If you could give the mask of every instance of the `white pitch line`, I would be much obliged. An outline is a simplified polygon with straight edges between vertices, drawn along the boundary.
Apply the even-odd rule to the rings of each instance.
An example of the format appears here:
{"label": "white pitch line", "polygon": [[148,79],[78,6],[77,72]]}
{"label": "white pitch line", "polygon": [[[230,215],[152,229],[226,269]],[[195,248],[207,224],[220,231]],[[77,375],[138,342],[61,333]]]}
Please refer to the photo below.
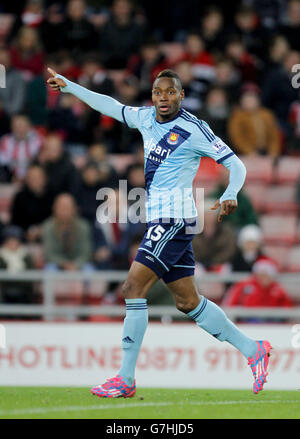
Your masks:
{"label": "white pitch line", "polygon": [[[51,412],[66,412],[81,411],[98,410],[119,409],[135,407],[155,407],[180,406],[184,406],[184,403],[160,402],[146,402],[144,403],[129,403],[101,405],[81,406],[50,407],[38,407],[30,409],[22,409],[24,410],[17,409],[4,411],[0,411],[0,416],[5,416],[37,414],[45,414]],[[293,403],[298,404],[300,401],[298,400],[256,400],[258,401],[251,400],[229,401],[197,401],[189,402],[188,405],[198,406],[221,405],[229,405],[252,404],[286,404]]]}

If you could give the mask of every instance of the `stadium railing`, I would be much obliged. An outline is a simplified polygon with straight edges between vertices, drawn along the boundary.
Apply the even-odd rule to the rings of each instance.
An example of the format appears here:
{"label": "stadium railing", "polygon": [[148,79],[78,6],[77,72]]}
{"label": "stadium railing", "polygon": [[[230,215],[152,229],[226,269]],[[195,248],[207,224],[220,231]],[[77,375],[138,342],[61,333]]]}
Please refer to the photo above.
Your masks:
{"label": "stadium railing", "polygon": [[[4,270],[0,270],[0,283],[9,281],[32,282],[40,282],[42,285],[41,291],[43,295],[43,304],[10,304],[0,303],[0,320],[4,316],[25,316],[40,317],[47,321],[59,319],[63,318],[69,320],[74,320],[80,317],[83,318],[92,316],[123,317],[125,314],[125,306],[119,305],[58,305],[55,300],[55,282],[76,281],[86,282],[93,281],[124,282],[128,274],[128,271],[103,271],[83,273],[84,272],[48,272],[37,270],[30,270],[20,273],[10,273]],[[300,306],[296,306],[292,308],[287,308],[253,307],[249,308],[237,306],[223,308],[230,319],[234,320],[239,319],[280,319],[285,320],[300,321]],[[216,282],[233,283],[246,278],[250,273],[234,273],[226,274],[206,273],[195,277],[196,284]],[[149,307],[149,318],[179,318],[186,319],[185,315],[180,312],[173,306],[165,306],[158,305]],[[278,275],[278,281],[285,285],[292,284],[300,285],[300,273],[283,273]]]}

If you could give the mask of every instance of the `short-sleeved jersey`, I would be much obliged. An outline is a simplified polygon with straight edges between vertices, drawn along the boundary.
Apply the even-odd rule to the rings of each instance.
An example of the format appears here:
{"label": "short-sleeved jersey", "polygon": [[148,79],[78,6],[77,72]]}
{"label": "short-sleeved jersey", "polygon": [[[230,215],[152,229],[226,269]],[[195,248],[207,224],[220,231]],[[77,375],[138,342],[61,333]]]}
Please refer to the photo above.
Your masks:
{"label": "short-sleeved jersey", "polygon": [[156,112],[154,106],[148,107],[135,107],[123,106],[122,113],[125,123],[131,128],[137,128],[142,135],[144,143],[144,166],[147,195],[146,207],[147,221],[151,221],[160,218],[192,218],[197,216],[192,187],[193,180],[198,170],[201,158],[205,156],[213,158],[216,162],[220,163],[234,154],[230,148],[218,137],[213,133],[208,124],[181,108],[174,118],[166,122],[158,122],[155,117]]}

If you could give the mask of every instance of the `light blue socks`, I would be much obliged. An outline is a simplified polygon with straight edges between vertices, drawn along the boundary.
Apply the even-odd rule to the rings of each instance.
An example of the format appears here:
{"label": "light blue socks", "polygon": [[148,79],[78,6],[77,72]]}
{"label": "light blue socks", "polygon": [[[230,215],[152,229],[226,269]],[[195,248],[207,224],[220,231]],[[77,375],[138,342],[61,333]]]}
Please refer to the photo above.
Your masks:
{"label": "light blue socks", "polygon": [[221,308],[214,303],[202,296],[200,303],[194,310],[188,313],[189,316],[196,321],[197,325],[221,341],[227,341],[235,347],[247,358],[254,355],[257,349],[257,345],[256,341],[248,337],[239,330],[227,317]]}
{"label": "light blue socks", "polygon": [[138,355],[148,323],[147,299],[125,299],[126,305],[126,317],[124,320],[122,343],[123,355],[122,364],[119,373],[124,379],[127,385],[132,386],[134,381],[135,368]]}

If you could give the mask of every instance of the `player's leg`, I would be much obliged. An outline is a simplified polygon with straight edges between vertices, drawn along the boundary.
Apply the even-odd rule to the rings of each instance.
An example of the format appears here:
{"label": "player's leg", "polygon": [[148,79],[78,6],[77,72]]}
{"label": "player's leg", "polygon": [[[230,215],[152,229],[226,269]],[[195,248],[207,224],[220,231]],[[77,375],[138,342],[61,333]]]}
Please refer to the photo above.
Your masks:
{"label": "player's leg", "polygon": [[136,261],[134,261],[130,268],[128,276],[123,286],[123,293],[126,305],[126,316],[124,320],[122,343],[123,355],[121,368],[119,373],[124,379],[126,384],[133,386],[137,358],[141,347],[143,338],[148,324],[148,315],[146,295],[151,287],[158,279],[157,275],[148,267]]}
{"label": "player's leg", "polygon": [[227,341],[237,348],[247,358],[255,354],[257,347],[256,341],[248,337],[242,332],[229,320],[224,312],[220,307],[203,296],[199,296],[196,289],[193,276],[189,276],[167,283],[167,286],[171,292],[175,300],[176,306],[179,310],[190,316],[197,324],[200,327],[208,332],[220,341]]}
{"label": "player's leg", "polygon": [[[253,391],[256,393],[264,388],[263,386],[266,381],[271,346],[269,342],[265,340],[255,341],[238,329],[236,325],[228,319],[223,310],[218,306],[203,296],[199,296],[196,289],[193,276],[189,276],[176,279],[179,275],[175,270],[168,273],[167,284],[175,300],[177,308],[191,317],[197,324],[200,327],[212,335],[220,341],[227,341],[240,351],[247,359],[253,373],[254,379]],[[172,277],[177,280],[172,281]]]}
{"label": "player's leg", "polygon": [[133,261],[126,280],[123,286],[123,293],[126,305],[126,316],[124,320],[122,343],[123,355],[121,368],[117,376],[108,380],[102,385],[96,386],[91,389],[92,393],[100,397],[129,397],[134,396],[136,390],[134,377],[137,358],[142,344],[143,339],[148,323],[147,299],[146,298],[147,293],[153,284],[157,281],[158,277],[156,273],[146,266],[137,261]]}

